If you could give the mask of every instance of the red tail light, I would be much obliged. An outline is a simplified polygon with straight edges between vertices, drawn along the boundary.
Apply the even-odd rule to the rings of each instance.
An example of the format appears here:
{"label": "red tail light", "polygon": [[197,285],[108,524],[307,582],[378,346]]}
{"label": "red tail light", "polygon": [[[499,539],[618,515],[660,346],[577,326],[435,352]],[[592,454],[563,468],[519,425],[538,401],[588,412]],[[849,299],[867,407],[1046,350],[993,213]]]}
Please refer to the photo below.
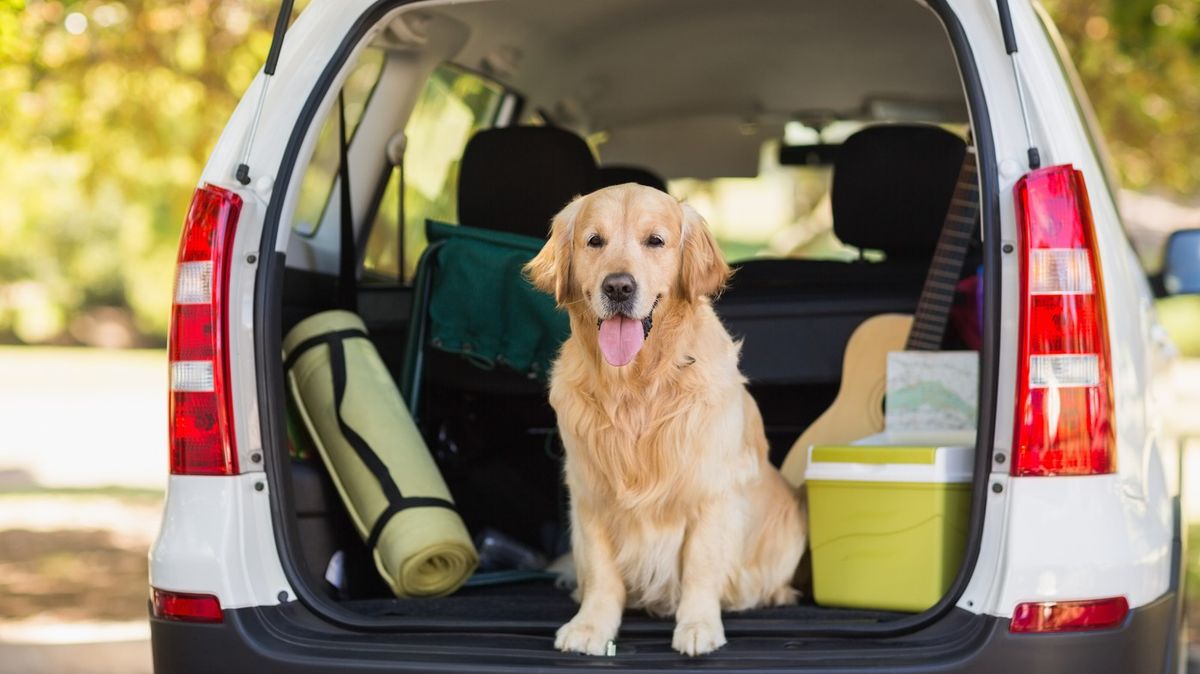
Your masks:
{"label": "red tail light", "polygon": [[1033,602],[1018,604],[1010,623],[1010,631],[1017,633],[1035,633],[1090,630],[1111,628],[1121,625],[1130,610],[1125,596],[1104,599],[1081,601],[1049,602]]}
{"label": "red tail light", "polygon": [[163,619],[190,622],[219,623],[223,621],[223,613],[218,600],[214,595],[178,593],[152,588],[152,610],[155,617]]}
{"label": "red tail light", "polygon": [[231,475],[238,471],[233,429],[227,346],[228,282],[233,238],[243,199],[231,192],[208,184],[196,190],[184,223],[177,265],[169,343],[170,375],[170,471],[174,474],[209,475]]}
{"label": "red tail light", "polygon": [[1021,299],[1017,396],[1012,475],[1019,476],[1084,475],[1115,472],[1116,465],[1109,341],[1095,232],[1083,175],[1071,165],[1060,165],[1033,171],[1021,179],[1014,188],[1021,250]]}

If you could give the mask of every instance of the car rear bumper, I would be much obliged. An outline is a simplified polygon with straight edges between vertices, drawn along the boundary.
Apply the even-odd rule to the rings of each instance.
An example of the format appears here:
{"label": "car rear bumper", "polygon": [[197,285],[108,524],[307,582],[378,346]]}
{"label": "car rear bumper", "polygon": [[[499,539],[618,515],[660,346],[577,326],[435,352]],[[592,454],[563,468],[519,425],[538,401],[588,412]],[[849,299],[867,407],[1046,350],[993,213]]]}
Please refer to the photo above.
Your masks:
{"label": "car rear bumper", "polygon": [[[322,622],[294,602],[287,605],[226,611],[223,624],[205,625],[151,619],[154,668],[158,674],[243,670],[254,674],[338,672],[435,672],[622,671],[635,672],[685,668],[698,664],[669,650],[669,636],[623,640],[616,658],[592,658],[556,653],[550,635],[459,634],[449,633],[368,634],[344,631]],[[1085,671],[1093,673],[1166,672],[1173,664],[1179,629],[1179,599],[1175,591],[1133,611],[1120,627],[1104,631],[1034,635],[1010,634],[1006,619],[972,614],[957,609],[939,624],[920,633],[888,641],[850,639],[732,636],[724,649],[704,658],[706,671],[753,672],[765,671],[856,672],[1023,673]]]}

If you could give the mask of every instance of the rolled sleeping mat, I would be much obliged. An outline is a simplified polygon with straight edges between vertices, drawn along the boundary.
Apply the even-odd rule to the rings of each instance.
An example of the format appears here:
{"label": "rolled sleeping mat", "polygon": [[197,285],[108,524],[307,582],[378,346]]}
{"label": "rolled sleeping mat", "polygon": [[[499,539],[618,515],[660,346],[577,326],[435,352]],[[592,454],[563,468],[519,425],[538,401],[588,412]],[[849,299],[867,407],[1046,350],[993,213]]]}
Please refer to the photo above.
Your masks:
{"label": "rolled sleeping mat", "polygon": [[446,596],[462,586],[478,566],[478,555],[446,485],[379,354],[369,339],[362,320],[353,313],[338,310],[316,314],[298,323],[284,339],[285,371],[300,414],[358,531],[371,550],[379,572],[398,597]]}

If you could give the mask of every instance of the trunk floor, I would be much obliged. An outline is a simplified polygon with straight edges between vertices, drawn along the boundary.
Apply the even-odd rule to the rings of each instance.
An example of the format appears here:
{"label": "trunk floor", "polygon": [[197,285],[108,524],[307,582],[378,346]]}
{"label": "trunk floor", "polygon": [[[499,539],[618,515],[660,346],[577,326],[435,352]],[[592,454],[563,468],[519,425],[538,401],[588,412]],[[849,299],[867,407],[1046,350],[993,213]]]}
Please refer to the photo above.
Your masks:
{"label": "trunk floor", "polygon": [[[566,623],[575,613],[577,606],[566,591],[560,590],[546,581],[461,589],[452,596],[438,598],[353,600],[344,602],[344,606],[356,612],[379,618],[436,618],[440,620],[494,620],[507,622]],[[726,619],[759,621],[882,622],[898,619],[910,614],[882,611],[820,607],[803,598],[797,605],[756,609],[735,613],[725,613]],[[625,622],[670,624],[671,618],[654,618],[639,610],[628,610],[625,615]]]}

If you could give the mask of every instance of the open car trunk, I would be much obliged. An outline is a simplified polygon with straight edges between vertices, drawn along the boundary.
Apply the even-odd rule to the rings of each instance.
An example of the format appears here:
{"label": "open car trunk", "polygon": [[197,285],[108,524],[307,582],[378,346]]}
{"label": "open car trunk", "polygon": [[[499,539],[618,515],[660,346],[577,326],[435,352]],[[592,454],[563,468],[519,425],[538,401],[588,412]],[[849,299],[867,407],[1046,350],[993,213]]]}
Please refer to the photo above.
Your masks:
{"label": "open car trunk", "polygon": [[[382,581],[318,455],[295,448],[296,418],[289,419],[286,384],[279,355],[282,336],[305,317],[337,306],[338,277],[328,268],[293,266],[272,248],[277,227],[286,227],[277,208],[268,213],[257,302],[264,432],[272,439],[265,445],[279,548],[290,581],[307,609],[345,628],[376,632],[413,631],[509,633],[548,637],[575,613],[570,593],[547,577],[467,586],[444,598],[395,598]],[[424,350],[417,425],[475,542],[499,533],[523,555],[548,563],[568,550],[561,449],[542,380],[481,367],[457,355],[434,348]],[[878,314],[915,312],[928,263],[883,269],[890,257],[881,261],[839,262],[835,276],[819,265],[806,267],[784,257],[746,261],[715,307],[733,336],[744,339],[742,364],[765,421],[773,464],[779,465],[799,434],[833,402],[840,382],[846,341],[861,321]],[[980,382],[975,476],[963,569],[941,602],[921,614],[817,606],[807,592],[795,606],[758,609],[724,616],[728,636],[881,637],[913,633],[947,615],[966,583],[977,552],[992,431],[998,305],[998,239],[990,233],[998,216],[990,130],[971,55],[953,15],[943,3],[931,1],[932,13],[914,3],[907,8],[941,43],[932,51],[961,76],[967,99],[948,108],[970,109],[979,160],[982,238],[966,264],[964,277],[979,272]],[[423,301],[408,280],[372,282],[368,272],[358,288],[358,309],[375,347],[402,389],[414,338],[414,316]],[[869,2],[824,3],[822,12],[786,9],[787,3],[767,2],[763,6],[803,24],[834,18],[837,28],[851,36]],[[612,131],[614,160],[639,162],[636,139],[671,134],[670,124],[646,124],[622,136],[619,113],[594,131]],[[569,35],[616,20],[636,21],[633,3],[596,3],[562,28]],[[621,636],[671,635],[673,621],[630,610],[621,628]],[[723,176],[719,167],[686,168],[687,157],[658,162],[668,176]],[[439,10],[483,32],[488,4]],[[717,0],[697,4],[694,31],[720,19]],[[482,47],[470,40],[455,60],[477,68]],[[740,43],[725,31],[708,43],[728,40],[732,63],[748,57]],[[388,209],[386,176],[372,199],[373,210]],[[679,142],[651,140],[654,157],[665,158]],[[866,42],[888,31],[863,18]],[[967,129],[965,114],[929,120]],[[541,7],[533,0],[516,4],[518,18]],[[963,336],[950,331],[946,348],[963,348]],[[323,76],[313,97],[325,96],[332,80]],[[645,3],[648,21],[665,3]],[[642,45],[629,31],[613,38]],[[319,124],[308,105],[304,124]],[[869,123],[903,121],[882,114]],[[550,89],[560,84],[553,74],[544,76]],[[784,120],[762,124],[782,131]]]}

